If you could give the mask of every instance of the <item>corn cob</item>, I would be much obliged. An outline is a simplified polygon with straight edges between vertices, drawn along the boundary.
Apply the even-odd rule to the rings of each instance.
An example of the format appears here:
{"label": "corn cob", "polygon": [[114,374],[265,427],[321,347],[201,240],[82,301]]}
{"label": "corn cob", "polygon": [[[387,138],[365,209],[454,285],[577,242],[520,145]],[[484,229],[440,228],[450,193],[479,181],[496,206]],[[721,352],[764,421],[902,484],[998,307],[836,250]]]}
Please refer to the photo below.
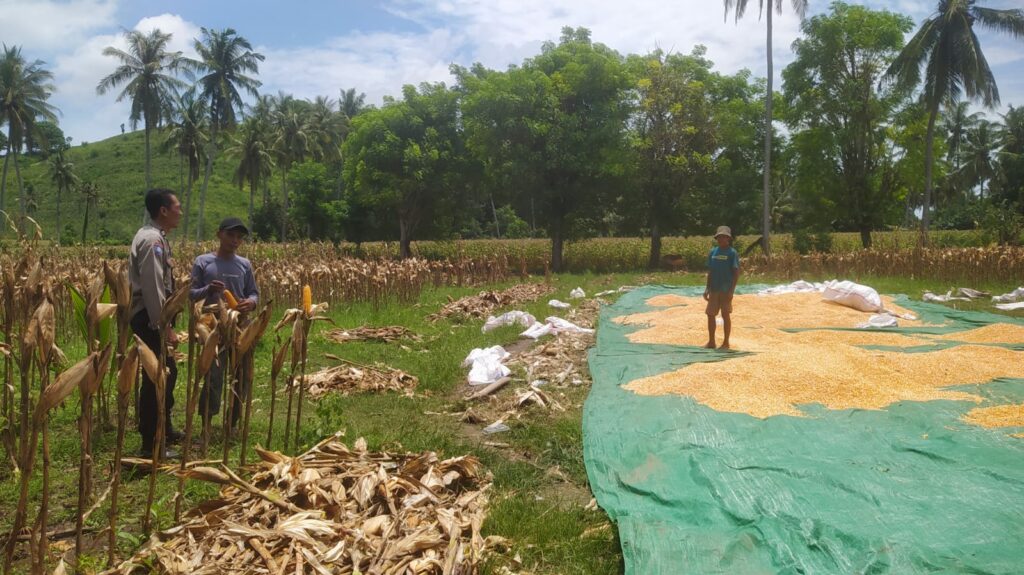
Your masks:
{"label": "corn cob", "polygon": [[228,305],[229,309],[234,309],[238,307],[238,302],[230,290],[224,289],[224,298]]}
{"label": "corn cob", "polygon": [[311,310],[312,306],[312,300],[311,289],[308,284],[303,286],[302,296],[302,300],[303,308],[304,313],[309,314]]}

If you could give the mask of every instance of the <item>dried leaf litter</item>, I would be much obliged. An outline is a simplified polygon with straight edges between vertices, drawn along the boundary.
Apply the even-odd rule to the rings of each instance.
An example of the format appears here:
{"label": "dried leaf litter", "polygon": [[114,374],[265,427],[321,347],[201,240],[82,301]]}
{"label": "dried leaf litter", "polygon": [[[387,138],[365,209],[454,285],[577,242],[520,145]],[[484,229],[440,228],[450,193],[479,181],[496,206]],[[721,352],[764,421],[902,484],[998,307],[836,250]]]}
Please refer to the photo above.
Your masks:
{"label": "dried leaf litter", "polygon": [[316,573],[325,574],[367,573],[423,574],[475,573],[490,550],[505,543],[499,537],[484,538],[479,531],[485,518],[490,477],[475,457],[467,456],[441,460],[432,452],[402,455],[367,451],[365,441],[359,439],[351,450],[335,437],[327,439],[300,456],[292,458],[275,452],[261,452],[261,468],[248,483],[225,469],[202,468],[185,471],[187,477],[223,484],[218,499],[201,504],[186,516],[186,522],[152,538],[144,548],[109,573],[159,572],[167,575],[237,573],[268,574]]}
{"label": "dried leaf litter", "polygon": [[[941,399],[981,401],[975,394],[943,388],[963,384],[984,383],[1000,377],[1024,377],[1024,355],[1008,349],[976,345],[963,345],[938,351],[915,353],[867,350],[860,346],[873,344],[903,346],[926,345],[935,341],[934,337],[882,332],[821,330],[789,333],[784,328],[850,327],[864,320],[868,314],[821,301],[820,294],[736,295],[731,348],[755,353],[713,363],[695,363],[678,370],[635,380],[625,387],[641,395],[682,394],[719,411],[743,413],[762,418],[777,415],[803,415],[798,406],[817,403],[831,409],[881,409],[897,401],[925,401]],[[707,338],[704,302],[700,297],[659,296],[648,301],[649,305],[670,306],[659,310],[615,319],[620,323],[647,326],[629,336],[633,342],[700,346]],[[958,341],[990,341],[999,339],[998,330],[1013,334],[1015,325],[948,334],[945,338]],[[886,308],[902,312],[890,299],[884,298]],[[901,325],[918,325],[922,323],[901,320]]]}

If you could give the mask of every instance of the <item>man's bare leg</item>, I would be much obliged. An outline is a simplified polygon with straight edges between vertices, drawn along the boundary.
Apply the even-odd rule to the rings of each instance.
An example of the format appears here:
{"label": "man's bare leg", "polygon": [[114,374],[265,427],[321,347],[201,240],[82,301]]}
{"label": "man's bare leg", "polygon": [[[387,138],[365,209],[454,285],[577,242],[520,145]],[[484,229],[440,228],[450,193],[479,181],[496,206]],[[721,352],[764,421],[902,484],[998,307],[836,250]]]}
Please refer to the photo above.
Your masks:
{"label": "man's bare leg", "polygon": [[708,321],[708,325],[709,339],[707,343],[704,347],[710,349],[715,349],[715,342],[716,322],[715,315],[707,314]]}
{"label": "man's bare leg", "polygon": [[731,330],[731,313],[723,311],[722,314],[724,329],[724,339],[723,343],[720,347],[720,349],[729,349],[730,346],[729,341]]}

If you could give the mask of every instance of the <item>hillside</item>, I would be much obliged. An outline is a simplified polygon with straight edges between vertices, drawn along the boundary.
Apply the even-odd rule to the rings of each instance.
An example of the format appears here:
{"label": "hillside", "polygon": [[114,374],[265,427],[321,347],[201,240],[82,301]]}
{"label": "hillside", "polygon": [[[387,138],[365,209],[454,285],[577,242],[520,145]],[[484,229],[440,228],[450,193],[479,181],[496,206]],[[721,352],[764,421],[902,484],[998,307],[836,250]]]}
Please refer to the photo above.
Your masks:
{"label": "hillside", "polygon": [[[119,135],[99,142],[84,142],[68,150],[67,155],[74,164],[76,173],[82,181],[92,181],[100,188],[99,208],[90,214],[88,238],[120,243],[128,243],[141,221],[145,188],[144,167],[144,138],[142,130]],[[219,220],[230,214],[245,218],[247,214],[248,189],[241,193],[230,181],[237,160],[221,153],[211,177],[206,204],[206,237],[211,238]],[[19,158],[25,183],[34,187],[38,208],[32,216],[42,225],[47,238],[53,238],[55,232],[56,192],[46,160],[37,157]],[[176,155],[158,152],[164,135],[157,133],[151,138],[154,151],[152,162],[154,187],[165,187],[178,191],[183,204],[186,199],[180,191],[188,184],[179,180],[179,161]],[[80,241],[83,221],[84,202],[76,191],[62,196],[61,217],[65,240]],[[5,211],[13,215],[18,212],[17,185],[12,165],[8,175]],[[199,209],[200,179],[194,185],[191,209],[190,228],[194,231]]]}

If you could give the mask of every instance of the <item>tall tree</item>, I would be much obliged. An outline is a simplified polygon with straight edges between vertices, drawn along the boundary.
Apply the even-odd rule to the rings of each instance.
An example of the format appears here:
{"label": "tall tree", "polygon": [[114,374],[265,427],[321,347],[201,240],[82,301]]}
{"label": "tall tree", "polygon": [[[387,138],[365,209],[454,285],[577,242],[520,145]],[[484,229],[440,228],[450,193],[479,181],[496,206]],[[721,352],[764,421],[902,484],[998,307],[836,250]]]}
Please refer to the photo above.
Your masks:
{"label": "tall tree", "polygon": [[829,218],[860,232],[863,247],[871,248],[871,231],[884,223],[883,217],[892,205],[894,188],[891,176],[886,175],[888,153],[886,128],[899,105],[906,100],[909,92],[891,84],[878,88],[880,78],[901,48],[904,34],[912,28],[912,21],[901,15],[833,1],[830,13],[814,16],[801,25],[804,36],[793,43],[796,58],[783,72],[787,119],[795,141],[802,143],[811,140],[812,144],[799,146],[805,153],[800,155],[798,172],[806,176],[818,173],[813,181],[801,184],[811,194],[823,194],[836,209]]}
{"label": "tall tree", "polygon": [[153,28],[148,34],[136,30],[124,32],[128,47],[126,51],[109,45],[102,54],[116,59],[121,63],[111,74],[103,78],[97,86],[97,93],[101,95],[120,86],[124,86],[116,101],[131,100],[131,110],[129,118],[133,129],[137,128],[139,121],[143,121],[145,142],[145,180],[147,189],[152,189],[151,148],[151,134],[153,129],[157,128],[172,106],[172,99],[177,90],[185,87],[185,83],[173,75],[185,69],[185,59],[180,52],[168,52],[167,46],[173,35]]}
{"label": "tall tree", "polygon": [[166,149],[174,151],[179,157],[179,164],[187,173],[187,187],[180,191],[184,202],[184,216],[182,238],[188,238],[191,215],[191,203],[194,183],[198,179],[203,146],[208,139],[208,122],[207,109],[205,100],[197,98],[193,90],[189,90],[176,98],[169,122],[169,130],[164,145]]}
{"label": "tall tree", "polygon": [[233,128],[236,123],[237,115],[243,107],[242,91],[256,98],[261,82],[246,74],[258,74],[258,67],[265,57],[254,51],[249,41],[230,28],[217,31],[201,27],[201,39],[194,40],[194,47],[200,58],[189,65],[200,73],[197,85],[201,95],[207,102],[210,115],[210,137],[206,147],[206,160],[205,171],[200,193],[199,221],[197,227],[197,239],[204,236],[206,194],[217,152],[219,131]]}
{"label": "tall tree", "polygon": [[282,214],[280,234],[281,241],[287,241],[287,227],[289,208],[288,174],[293,164],[303,162],[310,151],[310,139],[306,112],[307,102],[295,100],[291,95],[281,92],[272,100],[273,143],[272,150],[281,173],[282,191]]}
{"label": "tall tree", "polygon": [[999,128],[999,139],[1002,145],[998,155],[998,170],[999,174],[993,192],[998,194],[998,199],[1009,202],[1016,202],[1022,209],[1024,201],[1024,107],[1018,107],[1010,106],[1007,112],[1001,115],[1001,122]]}
{"label": "tall tree", "polygon": [[915,88],[921,83],[921,72],[924,67],[924,84],[921,96],[930,114],[925,139],[925,185],[921,228],[926,240],[930,224],[933,189],[932,169],[933,145],[936,120],[940,107],[945,104],[956,104],[964,94],[969,100],[978,101],[990,109],[1000,102],[995,79],[981,48],[981,44],[974,30],[974,24],[1024,40],[1024,9],[997,10],[976,5],[976,0],[939,0],[934,14],[923,22],[920,28],[905,46],[887,71],[888,78],[907,88]]}
{"label": "tall tree", "polygon": [[661,264],[661,236],[679,228],[679,206],[684,203],[694,183],[694,177],[711,169],[713,163],[712,154],[716,147],[711,101],[707,92],[711,79],[711,62],[704,57],[706,50],[698,45],[690,55],[671,54],[667,56],[659,50],[645,56],[631,56],[628,65],[636,80],[634,113],[630,123],[632,128],[631,143],[636,156],[637,184],[640,193],[636,207],[642,207],[651,238],[649,265],[652,269]]}
{"label": "tall tree", "polygon": [[0,210],[5,204],[8,162],[13,160],[20,199],[20,213],[23,219],[26,214],[26,200],[17,156],[30,133],[34,132],[38,121],[45,120],[56,121],[57,108],[47,102],[54,89],[52,82],[53,74],[44,68],[45,63],[40,60],[29,62],[22,56],[20,47],[3,45],[3,53],[0,57],[0,120],[6,122],[8,127],[7,140],[7,153],[5,157],[2,177],[0,177]]}
{"label": "tall tree", "polygon": [[51,155],[48,162],[51,175],[51,180],[56,187],[56,212],[55,225],[56,229],[55,240],[58,246],[60,245],[60,240],[62,232],[61,221],[62,192],[70,192],[79,185],[79,179],[75,172],[74,163],[67,159],[63,149],[60,149]]}
{"label": "tall tree", "polygon": [[249,183],[249,194],[248,221],[250,229],[254,229],[254,200],[257,188],[270,177],[273,165],[273,159],[270,152],[269,133],[270,128],[260,116],[252,116],[245,119],[233,139],[233,146],[228,150],[228,154],[238,159],[239,163],[234,173],[233,180],[242,190],[245,183]]}
{"label": "tall tree", "polygon": [[997,174],[997,151],[1000,146],[999,140],[999,126],[985,119],[980,119],[972,128],[967,131],[964,143],[959,149],[958,173],[969,189],[978,188],[979,198],[985,198],[986,183],[990,182]]}
{"label": "tall tree", "polygon": [[[765,95],[764,141],[763,186],[762,245],[766,254],[770,254],[770,230],[771,210],[770,206],[772,170],[771,171],[772,134],[773,74],[773,49],[772,45],[773,31],[772,0],[768,0],[768,10],[764,10],[765,0],[758,0],[759,12],[766,16],[766,32],[767,87]],[[737,22],[745,13],[748,5],[748,0],[723,0],[726,18],[732,12]],[[794,12],[802,19],[806,12],[808,0],[791,0],[790,4]],[[775,0],[775,10],[781,15],[783,0]]]}
{"label": "tall tree", "polygon": [[339,104],[340,110],[349,120],[353,119],[363,111],[365,107],[365,93],[356,93],[356,88],[351,88],[347,90],[341,90]]}
{"label": "tall tree", "polygon": [[360,115],[353,121],[353,130],[342,147],[346,159],[343,176],[354,204],[392,211],[398,215],[401,258],[411,257],[411,242],[416,232],[434,207],[446,200],[457,204],[460,190],[459,185],[466,156],[457,122],[457,94],[442,84],[424,84],[419,87],[404,86],[402,101],[385,101],[384,107]]}
{"label": "tall tree", "polygon": [[82,235],[81,240],[84,245],[87,237],[87,232],[91,207],[95,207],[98,203],[99,199],[100,191],[96,184],[90,181],[85,181],[79,187],[79,192],[81,193],[84,206]]}
{"label": "tall tree", "polygon": [[551,264],[554,271],[562,271],[563,242],[572,235],[573,226],[591,211],[600,210],[602,193],[612,189],[616,166],[625,148],[624,128],[627,109],[623,104],[623,94],[630,84],[621,57],[605,45],[592,43],[588,29],[563,28],[559,43],[545,42],[540,54],[505,72],[492,72],[475,65],[472,70],[453,68],[465,94],[462,118],[472,147],[492,168],[506,171],[509,184],[536,201],[552,242]]}

